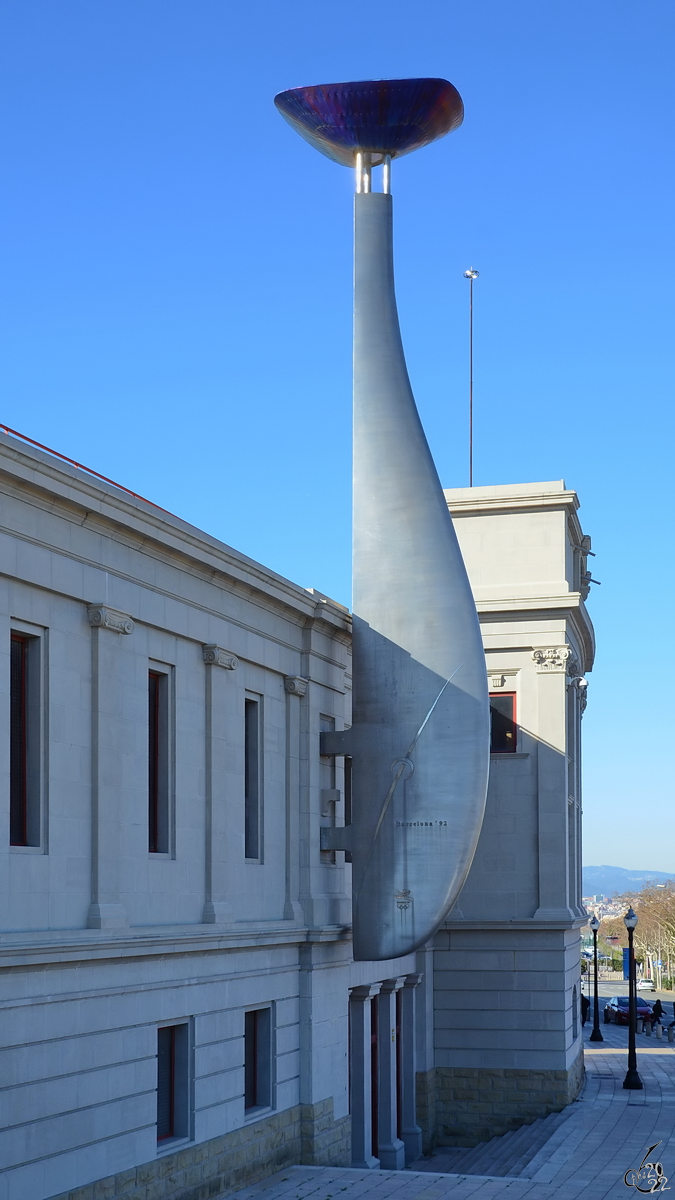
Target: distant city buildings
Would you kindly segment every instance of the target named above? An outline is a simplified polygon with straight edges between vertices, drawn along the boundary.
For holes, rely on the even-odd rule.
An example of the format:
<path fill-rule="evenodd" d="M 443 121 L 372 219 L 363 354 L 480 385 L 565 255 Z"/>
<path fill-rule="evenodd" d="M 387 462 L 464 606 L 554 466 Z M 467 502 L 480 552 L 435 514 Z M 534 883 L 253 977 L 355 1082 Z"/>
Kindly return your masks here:
<path fill-rule="evenodd" d="M 583 903 L 588 912 L 597 916 L 600 921 L 606 918 L 624 917 L 628 903 L 624 900 L 619 901 L 610 899 L 606 897 L 593 896 L 583 897 Z"/>

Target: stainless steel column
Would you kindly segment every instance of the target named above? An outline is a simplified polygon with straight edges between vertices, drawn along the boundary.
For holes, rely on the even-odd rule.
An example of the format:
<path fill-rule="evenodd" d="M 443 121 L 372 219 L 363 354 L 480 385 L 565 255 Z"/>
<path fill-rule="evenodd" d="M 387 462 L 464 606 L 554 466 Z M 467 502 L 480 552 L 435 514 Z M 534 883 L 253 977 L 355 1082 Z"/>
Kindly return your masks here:
<path fill-rule="evenodd" d="M 412 394 L 403 353 L 394 292 L 391 195 L 371 192 L 355 195 L 353 642 L 353 838 L 354 958 L 383 959 L 408 953 L 431 937 L 456 898 L 471 864 L 481 825 L 487 788 L 489 714 L 485 660 L 476 610 L 457 539 Z"/>

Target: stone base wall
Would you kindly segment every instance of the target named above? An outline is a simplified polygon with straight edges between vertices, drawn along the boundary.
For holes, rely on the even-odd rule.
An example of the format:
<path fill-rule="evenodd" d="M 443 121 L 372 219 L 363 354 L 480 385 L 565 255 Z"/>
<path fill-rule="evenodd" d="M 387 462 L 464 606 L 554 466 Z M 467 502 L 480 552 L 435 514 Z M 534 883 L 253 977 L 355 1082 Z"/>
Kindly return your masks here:
<path fill-rule="evenodd" d="M 313 1105 L 297 1106 L 216 1138 L 178 1150 L 150 1162 L 60 1194 L 51 1200 L 211 1200 L 229 1188 L 248 1185 L 288 1165 L 303 1163 L 309 1165 L 349 1165 L 351 1154 L 351 1126 L 349 1117 L 334 1121 L 332 1098 Z"/>
<path fill-rule="evenodd" d="M 435 1145 L 458 1146 L 473 1146 L 562 1109 L 576 1098 L 583 1083 L 584 1074 L 583 1053 L 580 1054 L 569 1071 L 459 1068 L 437 1068 L 418 1079 L 418 1104 L 421 1093 L 426 1100 L 427 1125 L 423 1124 L 425 1152 Z M 429 1119 L 433 1111 L 433 1125 Z M 418 1120 L 422 1115 L 421 1103 Z"/>
<path fill-rule="evenodd" d="M 422 1146 L 424 1155 L 430 1153 L 437 1144 L 436 1129 L 436 1068 L 432 1069 L 426 1072 L 418 1072 L 416 1078 L 416 1092 L 417 1122 L 422 1130 Z"/>

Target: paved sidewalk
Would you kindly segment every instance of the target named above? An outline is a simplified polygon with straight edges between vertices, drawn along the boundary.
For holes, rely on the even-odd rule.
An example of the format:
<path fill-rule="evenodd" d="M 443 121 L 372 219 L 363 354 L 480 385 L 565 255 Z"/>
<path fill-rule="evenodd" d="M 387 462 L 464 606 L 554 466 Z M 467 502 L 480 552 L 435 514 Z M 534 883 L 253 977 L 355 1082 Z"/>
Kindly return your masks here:
<path fill-rule="evenodd" d="M 527 1166 L 527 1178 L 490 1177 L 441 1173 L 442 1147 L 434 1158 L 424 1160 L 424 1170 L 410 1169 L 404 1172 L 364 1171 L 345 1168 L 291 1167 L 248 1188 L 227 1194 L 228 1200 L 389 1200 L 526 1200 L 638 1200 L 640 1193 L 624 1184 L 624 1172 L 638 1167 L 649 1146 L 660 1143 L 649 1160 L 661 1162 L 675 1193 L 675 1047 L 653 1037 L 638 1036 L 638 1069 L 645 1085 L 643 1092 L 624 1091 L 622 1084 L 626 1069 L 627 1029 L 602 1024 L 603 1043 L 589 1043 L 590 1025 L 584 1028 L 587 1080 L 581 1099 L 572 1106 L 570 1115 Z"/>

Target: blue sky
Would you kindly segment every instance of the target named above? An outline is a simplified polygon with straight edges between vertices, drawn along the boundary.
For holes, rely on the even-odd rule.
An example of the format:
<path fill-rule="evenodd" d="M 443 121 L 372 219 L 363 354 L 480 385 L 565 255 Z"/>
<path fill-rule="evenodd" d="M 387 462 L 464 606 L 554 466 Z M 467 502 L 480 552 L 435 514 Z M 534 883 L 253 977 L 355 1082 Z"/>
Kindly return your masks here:
<path fill-rule="evenodd" d="M 4 0 L 0 10 L 0 189 L 0 420 L 107 474 L 296 581 L 350 602 L 350 511 L 351 173 L 314 153 L 279 119 L 271 100 L 277 91 L 307 82 L 436 74 L 451 79 L 465 99 L 466 117 L 460 132 L 395 165 L 396 269 L 402 326 L 412 382 L 444 485 L 466 485 L 466 266 L 476 265 L 475 483 L 562 478 L 580 493 L 582 524 L 593 537 L 595 588 L 590 603 L 599 645 L 584 722 L 586 861 L 675 872 L 669 624 L 673 601 L 673 192 L 672 109 L 675 12 L 669 0 L 420 0 L 342 0 L 335 5 L 269 0 Z"/>

